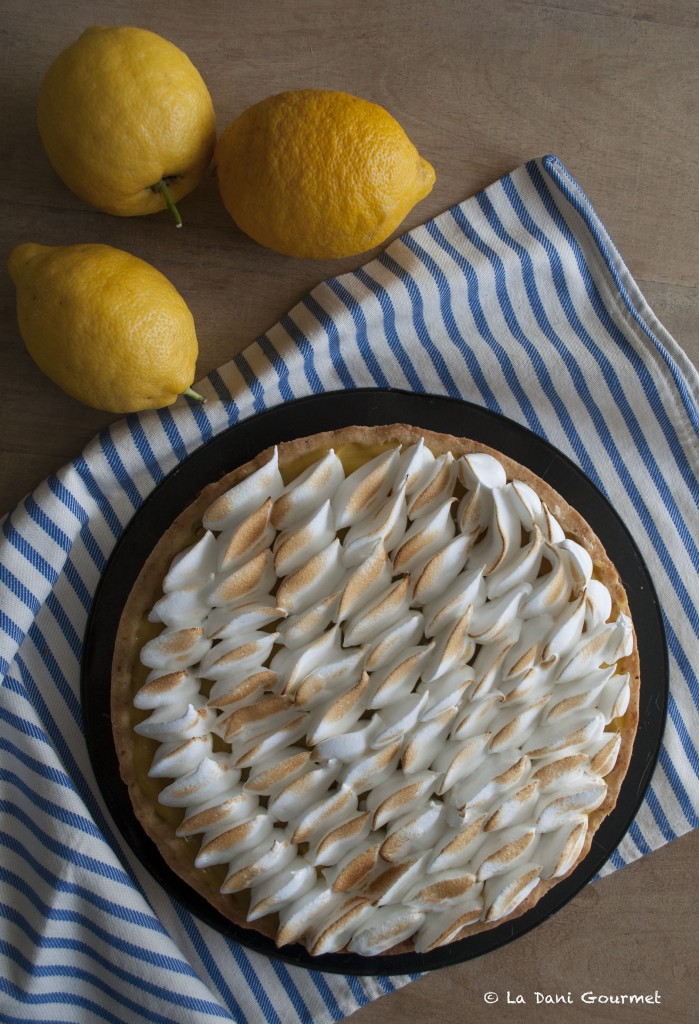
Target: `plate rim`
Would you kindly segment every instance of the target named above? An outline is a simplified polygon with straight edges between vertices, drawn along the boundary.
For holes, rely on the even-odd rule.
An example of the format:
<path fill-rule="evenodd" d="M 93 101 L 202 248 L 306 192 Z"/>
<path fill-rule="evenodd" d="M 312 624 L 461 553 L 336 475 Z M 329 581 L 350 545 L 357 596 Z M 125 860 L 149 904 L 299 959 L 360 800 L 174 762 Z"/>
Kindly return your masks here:
<path fill-rule="evenodd" d="M 259 411 L 223 429 L 193 451 L 161 479 L 135 512 L 117 540 L 100 577 L 87 620 L 81 664 L 80 691 L 88 753 L 100 793 L 124 842 L 157 883 L 187 910 L 227 938 L 274 959 L 309 969 L 356 976 L 373 976 L 421 973 L 469 960 L 495 950 L 532 930 L 567 904 L 597 875 L 629 830 L 644 798 L 660 753 L 669 699 L 669 660 L 661 606 L 648 568 L 631 534 L 607 497 L 573 460 L 545 438 L 499 412 L 457 397 L 408 392 L 393 388 L 355 388 L 306 396 Z M 535 906 L 520 917 L 424 954 L 406 953 L 366 957 L 344 952 L 312 957 L 301 945 L 278 948 L 271 939 L 229 921 L 168 867 L 134 815 L 127 789 L 120 776 L 109 711 L 112 647 L 104 641 L 112 638 L 125 600 L 146 556 L 161 534 L 158 524 L 174 517 L 213 478 L 212 467 L 218 466 L 220 475 L 243 464 L 270 445 L 257 440 L 272 430 L 280 442 L 347 425 L 346 406 L 355 407 L 353 422 L 370 425 L 401 422 L 469 438 L 472 432 L 449 421 L 460 413 L 477 425 L 473 439 L 491 445 L 543 477 L 586 518 L 605 546 L 605 536 L 616 536 L 625 546 L 621 566 L 613 559 L 625 583 L 635 624 L 641 618 L 646 628 L 638 630 L 641 659 L 641 687 L 638 730 L 617 804 L 598 829 L 589 853 L 573 872 L 550 889 Z M 655 686 L 644 685 L 644 660 L 656 645 Z M 172 511 L 165 512 L 165 505 L 184 481 L 186 485 Z M 500 438 L 477 436 L 483 424 L 495 429 Z M 127 577 L 124 572 L 124 550 L 136 560 Z M 572 501 L 565 492 L 571 487 L 581 489 L 583 509 L 578 494 Z M 309 428 L 301 422 L 305 416 L 321 420 Z M 399 415 L 385 412 L 393 408 L 411 410 Z M 608 518 L 603 522 L 594 522 L 602 510 Z M 155 518 L 154 528 L 137 532 Z M 231 439 L 245 442 L 237 450 Z M 623 573 L 635 585 L 629 589 Z"/>

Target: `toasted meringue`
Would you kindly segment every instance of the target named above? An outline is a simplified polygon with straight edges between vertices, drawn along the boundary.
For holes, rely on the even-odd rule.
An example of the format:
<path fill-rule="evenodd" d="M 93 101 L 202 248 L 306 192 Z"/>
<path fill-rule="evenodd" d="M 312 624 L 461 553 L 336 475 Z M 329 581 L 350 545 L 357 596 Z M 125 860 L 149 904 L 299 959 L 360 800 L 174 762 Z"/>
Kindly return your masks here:
<path fill-rule="evenodd" d="M 309 948 L 313 955 L 335 952 L 345 947 L 350 938 L 354 935 L 366 920 L 374 914 L 374 909 L 369 901 L 360 897 L 352 897 L 334 905 L 332 911 L 313 933 L 309 943 Z"/>
<path fill-rule="evenodd" d="M 452 510 L 455 498 L 450 496 L 443 500 L 431 515 L 416 519 L 407 531 L 399 547 L 393 555 L 394 571 L 409 573 L 417 576 L 427 562 L 451 540 L 455 532 L 455 526 Z"/>
<path fill-rule="evenodd" d="M 317 509 L 310 512 L 304 520 L 288 530 L 278 535 L 274 547 L 274 567 L 276 574 L 280 577 L 289 575 L 302 567 L 335 539 L 335 526 L 329 499 Z"/>
<path fill-rule="evenodd" d="M 316 882 L 316 874 L 313 866 L 301 857 L 297 857 L 277 873 L 261 879 L 256 879 L 251 888 L 250 908 L 247 917 L 247 921 L 253 921 L 271 913 L 275 913 L 309 891 Z"/>
<path fill-rule="evenodd" d="M 201 626 L 186 628 L 166 629 L 143 646 L 141 653 L 141 662 L 150 668 L 170 670 L 183 669 L 196 665 L 211 648 L 211 641 L 206 637 Z"/>
<path fill-rule="evenodd" d="M 275 499 L 281 494 L 284 488 L 283 480 L 279 471 L 278 449 L 275 447 L 269 459 L 233 487 L 221 494 L 204 512 L 202 522 L 206 529 L 220 531 L 228 529 L 241 522 L 270 498 Z"/>
<path fill-rule="evenodd" d="M 217 543 L 213 533 L 207 530 L 196 543 L 175 556 L 162 582 L 162 589 L 165 594 L 201 583 L 209 578 L 215 572 L 217 564 Z"/>
<path fill-rule="evenodd" d="M 436 913 L 429 914 L 415 936 L 414 940 L 415 952 L 420 953 L 425 953 L 441 947 L 454 940 L 471 925 L 479 921 L 482 915 L 482 902 L 477 896 L 468 901 L 460 901 L 457 908 L 452 908 Z"/>
<path fill-rule="evenodd" d="M 279 927 L 276 938 L 277 947 L 300 941 L 314 929 L 323 925 L 330 913 L 344 902 L 342 894 L 336 893 L 326 886 L 322 879 L 310 889 L 281 908 L 279 912 Z"/>
<path fill-rule="evenodd" d="M 262 595 L 269 595 L 276 581 L 271 550 L 263 550 L 229 572 L 224 569 L 213 580 L 208 596 L 210 606 L 215 609 L 220 607 L 231 608 L 253 602 Z"/>
<path fill-rule="evenodd" d="M 413 935 L 424 921 L 424 912 L 399 906 L 388 907 L 384 906 L 371 915 L 367 923 L 355 931 L 348 945 L 349 950 L 364 956 L 375 956 L 396 945 Z"/>
<path fill-rule="evenodd" d="M 392 565 L 382 541 L 377 540 L 363 562 L 353 570 L 345 582 L 341 596 L 337 621 L 341 622 L 356 613 L 390 585 L 392 578 Z"/>
<path fill-rule="evenodd" d="M 228 862 L 228 872 L 221 888 L 221 893 L 233 893 L 249 889 L 254 884 L 275 875 L 284 869 L 296 858 L 296 847 L 285 838 L 275 836 L 274 830 L 268 837 L 250 851 L 245 851 Z"/>
<path fill-rule="evenodd" d="M 380 847 L 380 857 L 390 863 L 401 863 L 430 848 L 441 835 L 444 829 L 445 807 L 440 801 L 430 800 L 424 808 L 411 810 L 393 821 L 388 827 L 386 838 Z"/>
<path fill-rule="evenodd" d="M 278 588 L 276 595 L 276 601 L 290 613 L 299 613 L 307 610 L 316 602 L 324 599 L 328 594 L 336 592 L 342 586 L 346 573 L 342 558 L 342 552 L 340 540 L 335 538 L 324 548 L 315 554 L 299 568 L 283 579 Z"/>
<path fill-rule="evenodd" d="M 434 455 L 426 444 L 423 437 L 419 437 L 417 441 L 401 451 L 397 471 L 397 478 L 405 481 L 406 494 L 411 495 L 431 473 L 436 460 Z"/>
<path fill-rule="evenodd" d="M 452 495 L 457 476 L 458 466 L 451 452 L 447 452 L 438 457 L 430 468 L 429 473 L 424 473 L 418 485 L 412 492 L 408 508 L 408 515 L 411 520 L 431 514 L 441 505 L 444 500 Z"/>
<path fill-rule="evenodd" d="M 200 873 L 197 885 L 218 908 L 245 927 L 278 920 L 276 943 L 302 942 L 313 955 L 342 950 L 368 957 L 399 949 L 425 952 L 522 911 L 580 862 L 599 823 L 615 801 L 628 760 L 637 714 L 638 668 L 633 626 L 619 579 L 587 524 L 540 479 L 485 446 L 397 425 L 375 433 L 361 428 L 280 445 L 206 490 L 192 508 L 181 552 L 169 532 L 145 567 L 163 588 L 154 598 L 151 584 L 134 591 L 132 617 L 147 628 L 145 644 L 125 628 L 114 665 L 144 665 L 132 687 L 129 667 L 115 671 L 114 721 L 122 768 L 140 817 L 178 871 Z M 153 745 L 148 794 L 133 754 L 134 731 Z M 192 843 L 194 867 L 182 869 L 181 843 Z M 149 795 L 157 786 L 160 814 Z M 214 866 L 220 888 L 205 873 Z"/>
<path fill-rule="evenodd" d="M 370 554 L 377 543 L 381 543 L 386 551 L 391 551 L 400 543 L 406 532 L 408 516 L 405 494 L 405 480 L 396 491 L 389 496 L 370 517 L 366 517 L 353 524 L 346 533 L 343 543 L 345 565 L 352 566 L 359 564 Z"/>
<path fill-rule="evenodd" d="M 310 512 L 323 504 L 325 500 L 333 496 L 337 488 L 344 479 L 344 471 L 340 460 L 333 449 L 329 451 L 288 484 L 275 500 L 271 515 L 271 521 L 278 530 L 287 530 L 302 519 Z"/>
<path fill-rule="evenodd" d="M 384 452 L 366 462 L 342 481 L 337 488 L 332 498 L 336 529 L 340 530 L 357 522 L 375 512 L 388 495 L 394 480 L 396 470 L 400 455 L 399 449 L 395 448 Z"/>
<path fill-rule="evenodd" d="M 164 593 L 163 597 L 157 601 L 149 615 L 149 620 L 155 622 L 161 622 L 166 626 L 176 630 L 178 627 L 199 626 L 207 616 L 209 610 L 208 599 L 208 589 L 214 577 L 212 573 L 202 581 Z"/>
<path fill-rule="evenodd" d="M 176 702 L 184 701 L 188 703 L 199 691 L 198 679 L 185 669 L 178 669 L 174 671 L 161 673 L 156 668 L 149 676 L 144 684 L 136 693 L 133 699 L 134 707 L 143 710 L 153 709 Z"/>
<path fill-rule="evenodd" d="M 242 773 L 231 764 L 229 755 L 218 753 L 203 758 L 192 772 L 184 774 L 177 778 L 160 792 L 158 801 L 167 806 L 178 807 L 186 807 L 197 802 L 208 801 L 220 794 L 225 793 L 231 787 L 236 787 Z"/>
<path fill-rule="evenodd" d="M 187 812 L 175 831 L 177 835 L 187 837 L 202 833 L 206 835 L 247 819 L 258 809 L 259 805 L 257 798 L 241 789 L 224 799 L 214 798 L 207 803 L 202 803 L 200 795 L 193 801 L 194 809 L 191 813 Z"/>
<path fill-rule="evenodd" d="M 270 516 L 272 508 L 272 499 L 268 498 L 260 507 L 255 509 L 241 522 L 219 537 L 217 545 L 219 550 L 217 565 L 218 571 L 229 570 L 242 564 L 261 551 L 266 550 L 274 540 L 275 532 L 270 522 Z"/>
<path fill-rule="evenodd" d="M 525 863 L 508 872 L 490 877 L 486 882 L 484 888 L 485 920 L 489 922 L 497 921 L 511 914 L 523 903 L 539 882 L 541 874 L 541 865 Z"/>

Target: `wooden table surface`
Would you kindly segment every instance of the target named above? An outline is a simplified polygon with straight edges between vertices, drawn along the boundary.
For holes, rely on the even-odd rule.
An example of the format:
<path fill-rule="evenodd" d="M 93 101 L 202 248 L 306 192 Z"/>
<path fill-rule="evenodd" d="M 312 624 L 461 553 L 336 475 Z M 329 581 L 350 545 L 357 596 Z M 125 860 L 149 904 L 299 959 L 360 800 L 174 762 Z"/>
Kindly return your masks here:
<path fill-rule="evenodd" d="M 55 244 L 97 240 L 130 250 L 161 269 L 182 293 L 195 316 L 200 344 L 199 377 L 229 359 L 270 326 L 314 285 L 329 275 L 357 267 L 371 255 L 335 262 L 293 261 L 261 249 L 236 230 L 221 207 L 213 174 L 181 205 L 186 227 L 176 232 L 167 214 L 120 220 L 89 209 L 58 182 L 44 156 L 35 126 L 36 92 L 50 60 L 90 24 L 138 24 L 163 34 L 185 50 L 208 82 L 221 129 L 247 106 L 275 92 L 304 86 L 343 89 L 383 104 L 394 114 L 438 174 L 434 191 L 407 217 L 406 229 L 457 203 L 532 157 L 555 152 L 587 192 L 655 313 L 697 366 L 699 359 L 699 132 L 699 4 L 694 0 L 268 0 L 167 3 L 2 0 L 0 26 L 3 56 L 0 257 L 4 265 L 12 247 L 23 240 Z M 587 889 L 549 921 L 508 947 L 466 964 L 436 972 L 356 1013 L 357 1024 L 425 1021 L 465 1022 L 687 1022 L 697 1020 L 699 1000 L 699 931 L 695 907 L 699 878 L 699 835 L 695 832 Z M 5 272 L 0 278 L 0 514 L 75 454 L 112 416 L 77 405 L 45 379 L 28 358 L 17 331 L 12 284 Z M 580 995 L 589 991 L 599 994 L 660 994 L 654 1005 L 585 1004 Z M 553 1007 L 542 996 L 570 999 Z M 486 1003 L 487 992 L 498 994 L 498 1004 Z"/>

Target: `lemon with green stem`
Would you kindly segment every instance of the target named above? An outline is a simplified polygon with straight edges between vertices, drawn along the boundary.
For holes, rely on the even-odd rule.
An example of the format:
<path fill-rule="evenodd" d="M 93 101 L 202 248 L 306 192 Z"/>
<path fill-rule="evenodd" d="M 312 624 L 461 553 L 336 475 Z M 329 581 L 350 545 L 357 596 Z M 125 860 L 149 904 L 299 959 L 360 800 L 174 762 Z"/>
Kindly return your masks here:
<path fill-rule="evenodd" d="M 181 393 L 204 401 L 192 388 L 198 349 L 194 320 L 187 304 L 169 280 L 154 267 L 130 253 L 103 244 L 84 244 L 53 247 L 24 242 L 13 249 L 7 265 L 17 291 L 17 320 L 27 350 L 40 369 L 63 390 L 88 406 L 120 414 L 171 405 Z"/>
<path fill-rule="evenodd" d="M 107 213 L 122 216 L 138 216 L 170 208 L 178 226 L 182 225 L 176 203 L 200 184 L 211 161 L 217 135 L 213 102 L 203 79 L 185 53 L 169 41 L 148 30 L 128 26 L 106 27 L 96 26 L 87 29 L 52 62 L 41 83 L 38 96 L 38 126 L 42 143 L 52 166 L 67 187 L 87 203 Z"/>

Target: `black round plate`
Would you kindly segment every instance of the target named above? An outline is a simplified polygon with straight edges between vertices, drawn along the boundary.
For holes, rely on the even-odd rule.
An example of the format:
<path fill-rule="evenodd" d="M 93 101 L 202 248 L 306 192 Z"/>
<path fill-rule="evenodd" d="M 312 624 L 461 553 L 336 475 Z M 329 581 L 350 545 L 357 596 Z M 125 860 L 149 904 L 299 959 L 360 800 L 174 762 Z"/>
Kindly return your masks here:
<path fill-rule="evenodd" d="M 638 550 L 620 518 L 601 493 L 573 462 L 537 435 L 498 414 L 460 400 L 379 389 L 362 389 L 311 396 L 274 408 L 227 429 L 184 461 L 161 483 L 136 514 L 112 554 L 98 589 L 87 628 L 82 671 L 82 698 L 89 754 L 104 799 L 129 846 L 159 883 L 195 915 L 224 934 L 257 951 L 306 968 L 352 975 L 390 975 L 416 973 L 454 964 L 484 954 L 529 931 L 569 901 L 596 875 L 628 830 L 641 803 L 659 753 L 667 706 L 668 662 L 662 617 L 654 587 Z M 414 953 L 366 958 L 352 954 L 329 954 L 314 958 L 298 944 L 278 950 L 271 940 L 228 921 L 170 870 L 134 816 L 127 788 L 121 783 L 110 723 L 110 681 L 113 644 L 122 608 L 146 557 L 173 519 L 207 485 L 275 443 L 353 424 L 377 425 L 402 422 L 487 443 L 523 464 L 549 483 L 588 520 L 612 557 L 625 585 L 638 637 L 642 674 L 639 726 L 630 765 L 616 806 L 596 834 L 590 852 L 576 870 L 550 890 L 533 909 L 510 922 L 423 955 Z"/>

